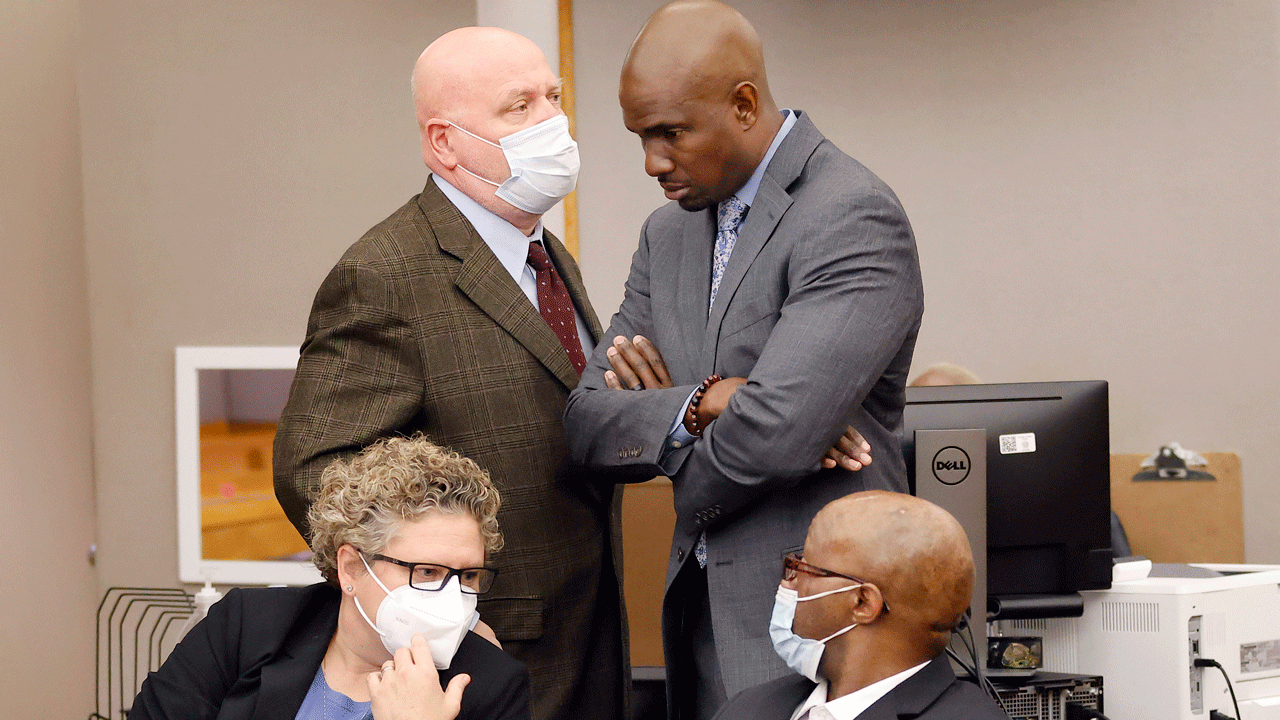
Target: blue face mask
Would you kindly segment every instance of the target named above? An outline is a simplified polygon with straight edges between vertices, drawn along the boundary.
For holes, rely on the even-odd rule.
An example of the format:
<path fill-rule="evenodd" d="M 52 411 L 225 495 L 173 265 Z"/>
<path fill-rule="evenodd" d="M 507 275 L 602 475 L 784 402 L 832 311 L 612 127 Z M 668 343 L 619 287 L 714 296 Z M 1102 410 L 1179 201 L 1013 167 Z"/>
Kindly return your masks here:
<path fill-rule="evenodd" d="M 796 590 L 779 585 L 770 622 L 770 636 L 776 652 L 792 670 L 814 682 L 818 681 L 818 667 L 827 642 L 853 629 L 857 624 L 852 624 L 821 640 L 804 638 L 796 634 L 792 629 L 797 603 L 811 600 L 859 588 L 862 584 L 855 584 L 801 598 Z"/>

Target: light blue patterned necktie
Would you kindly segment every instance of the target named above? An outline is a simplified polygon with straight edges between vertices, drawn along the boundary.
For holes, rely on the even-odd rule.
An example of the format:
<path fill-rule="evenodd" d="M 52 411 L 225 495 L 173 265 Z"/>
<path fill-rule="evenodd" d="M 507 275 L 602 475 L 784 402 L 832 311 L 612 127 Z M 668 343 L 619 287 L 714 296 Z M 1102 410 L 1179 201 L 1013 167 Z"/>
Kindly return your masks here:
<path fill-rule="evenodd" d="M 708 315 L 710 315 L 720 283 L 738 236 L 738 232 L 749 206 L 734 194 L 717 205 L 717 231 L 713 259 L 710 296 L 708 306 Z M 695 547 L 694 554 L 700 568 L 705 568 L 707 564 L 707 554 L 705 530 L 699 537 Z"/>
<path fill-rule="evenodd" d="M 735 195 L 719 203 L 717 210 L 717 231 L 713 259 L 710 295 L 708 309 L 708 315 L 714 303 L 720 283 L 738 236 L 738 232 L 749 206 Z"/>

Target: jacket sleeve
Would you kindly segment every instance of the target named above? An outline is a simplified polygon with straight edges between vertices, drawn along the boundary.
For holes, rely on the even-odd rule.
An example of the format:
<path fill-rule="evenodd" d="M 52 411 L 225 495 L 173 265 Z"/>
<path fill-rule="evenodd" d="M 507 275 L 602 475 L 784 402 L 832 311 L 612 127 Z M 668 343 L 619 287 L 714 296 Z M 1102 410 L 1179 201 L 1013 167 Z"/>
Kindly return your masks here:
<path fill-rule="evenodd" d="M 239 590 L 231 590 L 225 597 L 210 608 L 208 615 L 188 632 L 157 671 L 151 672 L 144 681 L 128 715 L 130 720 L 199 720 L 216 718 L 226 695 L 238 677 L 242 600 Z"/>
<path fill-rule="evenodd" d="M 615 336 L 633 337 L 638 334 L 654 338 L 650 296 L 650 263 L 649 222 L 645 223 L 633 258 L 622 304 L 602 336 L 566 406 L 565 421 L 571 462 L 590 467 L 615 469 L 619 474 L 608 477 L 644 481 L 665 473 L 659 464 L 670 427 L 695 386 L 690 385 L 642 392 L 609 389 L 604 382 L 604 373 L 611 368 L 606 354 Z"/>
<path fill-rule="evenodd" d="M 805 241 L 797 244 L 787 269 L 788 292 L 778 319 L 748 377 L 748 383 L 734 393 L 724 413 L 709 426 L 672 477 L 678 518 L 705 524 L 709 516 L 701 511 L 716 506 L 714 517 L 732 514 L 763 495 L 820 470 L 820 458 L 849 424 L 872 389 L 917 330 L 924 304 L 914 239 L 908 221 L 896 199 L 873 187 L 814 209 Z"/>
<path fill-rule="evenodd" d="M 458 672 L 467 672 L 471 677 L 471 682 L 464 691 L 461 710 L 457 720 L 529 720 L 531 713 L 530 681 L 526 666 L 475 634 L 468 633 L 456 658 L 465 658 L 464 667 L 457 667 Z M 453 675 L 441 675 L 441 685 L 446 688 Z"/>
<path fill-rule="evenodd" d="M 358 259 L 344 258 L 330 273 L 316 295 L 291 392 L 275 436 L 273 454 L 274 485 L 277 498 L 294 526 L 307 538 L 306 511 L 318 490 L 321 473 L 335 458 L 349 455 L 409 424 L 422 407 L 424 388 L 420 356 L 410 325 L 400 310 L 398 297 L 387 278 Z"/>

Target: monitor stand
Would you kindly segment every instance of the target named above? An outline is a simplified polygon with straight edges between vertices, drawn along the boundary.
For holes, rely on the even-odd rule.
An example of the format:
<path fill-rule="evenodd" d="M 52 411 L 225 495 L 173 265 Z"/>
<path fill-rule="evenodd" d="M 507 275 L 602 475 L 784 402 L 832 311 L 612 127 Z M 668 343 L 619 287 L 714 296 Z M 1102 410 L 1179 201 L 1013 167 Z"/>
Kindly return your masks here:
<path fill-rule="evenodd" d="M 971 603 L 971 626 L 977 663 L 984 668 L 987 660 L 986 620 L 987 612 L 986 568 L 987 564 L 986 429 L 963 429 L 959 430 L 915 430 L 915 494 L 947 510 L 958 520 L 966 533 L 974 554 L 975 581 Z M 962 658 L 969 659 L 969 653 L 960 639 L 953 636 L 950 647 Z M 957 675 L 965 672 L 957 667 Z"/>

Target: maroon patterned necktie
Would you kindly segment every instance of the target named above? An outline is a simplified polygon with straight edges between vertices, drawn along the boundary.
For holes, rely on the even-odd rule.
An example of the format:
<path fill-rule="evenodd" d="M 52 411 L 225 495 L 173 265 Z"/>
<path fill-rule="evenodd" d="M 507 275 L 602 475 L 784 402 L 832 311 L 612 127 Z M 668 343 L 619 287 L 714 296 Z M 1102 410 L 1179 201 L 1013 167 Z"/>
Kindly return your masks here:
<path fill-rule="evenodd" d="M 577 373 L 581 375 L 585 367 L 586 362 L 576 324 L 574 307 L 567 289 L 547 253 L 538 241 L 529 244 L 528 264 L 535 270 L 539 311 L 541 315 L 558 337 Z"/>

